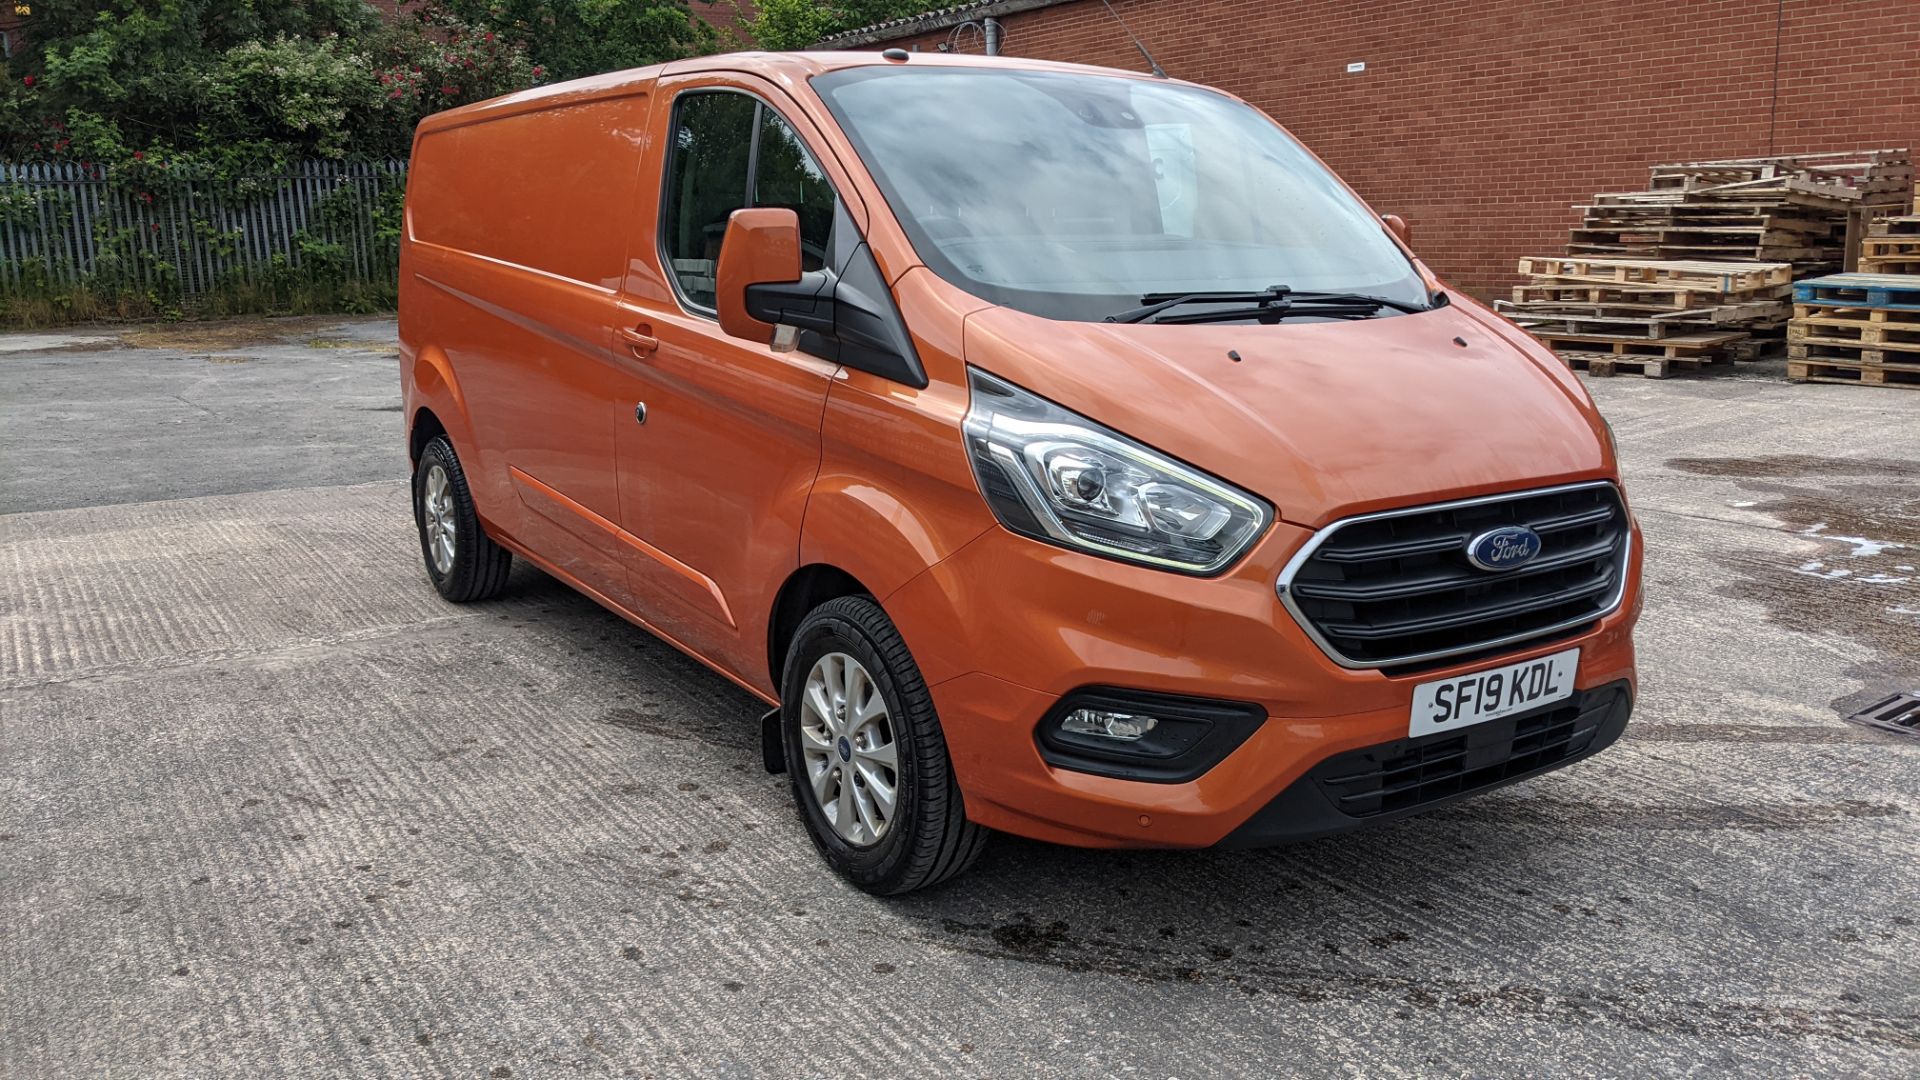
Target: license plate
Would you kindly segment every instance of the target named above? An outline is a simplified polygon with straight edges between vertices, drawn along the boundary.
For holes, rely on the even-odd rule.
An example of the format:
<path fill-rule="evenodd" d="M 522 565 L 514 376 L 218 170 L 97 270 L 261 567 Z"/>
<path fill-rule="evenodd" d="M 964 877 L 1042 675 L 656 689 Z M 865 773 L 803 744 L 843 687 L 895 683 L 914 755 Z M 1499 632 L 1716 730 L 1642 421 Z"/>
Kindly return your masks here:
<path fill-rule="evenodd" d="M 1471 726 L 1570 698 L 1580 650 L 1576 648 L 1522 662 L 1416 686 L 1410 720 L 1410 736 L 1419 736 Z"/>

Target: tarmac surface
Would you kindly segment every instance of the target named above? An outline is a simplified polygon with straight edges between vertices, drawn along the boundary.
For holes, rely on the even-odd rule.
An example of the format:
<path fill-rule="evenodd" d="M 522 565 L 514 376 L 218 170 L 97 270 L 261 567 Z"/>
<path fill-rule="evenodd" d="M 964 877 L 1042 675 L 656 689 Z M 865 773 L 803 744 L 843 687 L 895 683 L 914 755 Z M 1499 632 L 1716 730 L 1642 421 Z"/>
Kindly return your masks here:
<path fill-rule="evenodd" d="M 503 599 L 467 608 L 443 604 L 425 581 L 408 509 L 392 321 L 313 319 L 0 337 L 0 1076 L 663 1076 L 1829 1075 L 1920 1075 L 1920 740 L 1848 725 L 1841 716 L 1893 690 L 1920 688 L 1920 393 L 1783 382 L 1779 365 L 1743 365 L 1734 377 L 1590 383 L 1616 429 L 1648 547 L 1641 700 L 1623 741 L 1587 763 L 1407 822 L 1285 850 L 1102 854 L 997 837 L 973 872 L 939 891 L 881 902 L 840 884 L 814 856 L 781 779 L 759 767 L 753 700 L 646 634 L 524 566 Z"/>

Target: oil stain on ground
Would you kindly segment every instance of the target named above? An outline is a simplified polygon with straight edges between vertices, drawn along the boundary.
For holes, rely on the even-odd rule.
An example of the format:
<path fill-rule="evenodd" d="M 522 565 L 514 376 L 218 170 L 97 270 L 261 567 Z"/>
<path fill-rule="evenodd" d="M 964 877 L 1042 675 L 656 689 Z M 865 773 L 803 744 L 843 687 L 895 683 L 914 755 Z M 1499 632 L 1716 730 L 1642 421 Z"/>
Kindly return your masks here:
<path fill-rule="evenodd" d="M 1504 822 L 1521 827 L 1551 817 L 1560 827 L 1643 831 L 1712 831 L 1769 832 L 1830 827 L 1862 819 L 1896 818 L 1905 816 L 1905 810 L 1891 803 L 1851 800 L 1828 803 L 1782 803 L 1659 805 L 1602 804 L 1537 797 L 1523 798 L 1493 798 L 1439 808 L 1428 813 L 1431 820 L 1457 820 L 1479 826 Z"/>
<path fill-rule="evenodd" d="M 1005 923 L 977 923 L 950 918 L 907 937 L 945 951 L 1154 983 L 1218 983 L 1251 995 L 1267 993 L 1288 996 L 1305 1003 L 1399 1001 L 1405 1010 L 1467 1012 L 1491 1018 L 1569 1025 L 1608 1025 L 1646 1033 L 1765 1039 L 1821 1038 L 1911 1050 L 1920 1048 L 1920 1036 L 1905 1015 L 1851 1002 L 1843 1007 L 1662 996 L 1646 986 L 1560 988 L 1450 976 L 1429 970 L 1405 975 L 1359 966 L 1308 962 L 1304 957 L 1253 949 L 1238 951 L 1176 944 L 1123 932 L 1077 932 L 1064 921 L 1040 925 L 1024 918 Z"/>
<path fill-rule="evenodd" d="M 1774 551 L 1734 552 L 1726 561 L 1744 580 L 1721 593 L 1763 603 L 1774 623 L 1801 633 L 1839 633 L 1874 647 L 1897 667 L 1920 670 L 1920 524 L 1920 461 L 1782 455 L 1751 458 L 1674 458 L 1666 464 L 1683 472 L 1731 479 L 1754 498 L 1740 507 L 1778 519 L 1781 529 L 1809 542 L 1807 554 L 1783 557 Z"/>
<path fill-rule="evenodd" d="M 1767 455 L 1741 458 L 1671 458 L 1665 463 L 1670 467 L 1697 475 L 1753 479 L 1789 479 L 1834 476 L 1872 476 L 1920 478 L 1920 461 L 1890 459 L 1839 458 L 1814 455 Z"/>
<path fill-rule="evenodd" d="M 610 726 L 645 735 L 677 741 L 696 741 L 729 748 L 744 748 L 755 744 L 754 731 L 744 719 L 729 723 L 718 720 L 709 725 L 694 726 L 651 712 L 629 707 L 620 707 L 604 711 L 599 721 Z"/>

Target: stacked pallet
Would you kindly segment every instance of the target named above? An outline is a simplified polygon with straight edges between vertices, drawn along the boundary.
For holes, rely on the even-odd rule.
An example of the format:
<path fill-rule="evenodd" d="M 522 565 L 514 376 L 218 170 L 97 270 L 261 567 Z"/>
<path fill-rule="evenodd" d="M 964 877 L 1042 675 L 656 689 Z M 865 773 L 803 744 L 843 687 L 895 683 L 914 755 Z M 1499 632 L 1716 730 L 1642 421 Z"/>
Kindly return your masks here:
<path fill-rule="evenodd" d="M 1745 260 L 1792 263 L 1797 277 L 1836 271 L 1845 263 L 1849 223 L 1901 212 L 1914 181 L 1913 166 L 1906 149 L 1836 154 L 1802 155 L 1653 165 L 1647 191 L 1597 194 L 1592 203 L 1579 207 L 1583 222 L 1571 232 L 1568 254 L 1673 260 Z"/>
<path fill-rule="evenodd" d="M 1889 149 L 1731 159 L 1652 166 L 1652 186 L 1657 189 L 1682 189 L 1776 182 L 1797 190 L 1810 183 L 1815 190 L 1840 192 L 1864 206 L 1881 208 L 1883 212 L 1899 213 L 1915 184 L 1915 174 L 1908 148 Z"/>
<path fill-rule="evenodd" d="M 1794 287 L 1794 317 L 1790 325 L 1788 377 L 1792 380 L 1914 387 L 1920 389 L 1920 276 L 1852 273 L 1798 281 Z"/>
<path fill-rule="evenodd" d="M 1680 370 L 1697 369 L 1742 354 L 1753 331 L 1780 327 L 1787 319 L 1793 267 L 1789 264 L 1607 258 L 1573 256 L 1521 258 L 1518 268 L 1530 281 L 1514 288 L 1511 301 L 1496 301 L 1496 307 L 1577 368 L 1598 376 L 1632 371 L 1656 379 Z"/>
<path fill-rule="evenodd" d="M 1860 273 L 1910 275 L 1920 274 L 1920 206 L 1916 206 L 1916 215 L 1882 219 L 1870 224 L 1862 243 L 1858 266 Z"/>

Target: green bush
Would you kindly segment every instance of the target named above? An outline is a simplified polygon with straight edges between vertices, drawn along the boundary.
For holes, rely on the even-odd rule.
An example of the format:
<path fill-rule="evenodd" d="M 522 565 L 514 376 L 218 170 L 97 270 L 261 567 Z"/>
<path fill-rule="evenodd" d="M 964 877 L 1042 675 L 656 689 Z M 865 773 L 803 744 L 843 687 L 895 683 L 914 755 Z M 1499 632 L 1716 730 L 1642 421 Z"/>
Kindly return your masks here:
<path fill-rule="evenodd" d="M 61 0 L 32 5 L 0 81 L 0 158 L 11 161 L 65 161 L 131 167 L 197 168 L 219 176 L 255 172 L 303 159 L 377 159 L 406 156 L 414 125 L 426 114 L 548 81 L 712 51 L 719 41 L 712 28 L 692 17 L 685 0 L 419 0 L 399 19 L 384 20 L 361 0 Z"/>
<path fill-rule="evenodd" d="M 138 200 L 153 212 L 138 227 L 95 225 L 96 261 L 87 274 L 31 260 L 14 262 L 0 307 L 0 322 L 21 325 L 96 318 L 249 311 L 376 309 L 393 303 L 401 192 L 392 184 L 370 209 L 357 206 L 345 189 L 294 239 L 298 264 L 282 257 L 186 295 L 173 252 L 194 249 L 232 257 L 242 237 L 222 230 L 184 196 L 215 188 L 228 203 L 267 197 L 293 165 L 310 160 L 381 160 L 407 157 L 415 124 L 431 113 L 537 84 L 713 51 L 724 44 L 714 29 L 692 16 L 685 0 L 416 0 L 403 18 L 385 20 L 360 0 L 40 0 L 25 17 L 12 54 L 0 62 L 0 159 L 12 163 L 68 163 L 105 177 L 118 197 Z M 750 28 L 768 49 L 798 48 L 839 30 L 940 6 L 920 0 L 762 0 Z M 34 229 L 71 220 L 72 206 L 56 188 L 0 184 L 0 228 Z"/>
<path fill-rule="evenodd" d="M 812 0 L 757 0 L 755 17 L 747 22 L 748 29 L 759 47 L 775 51 L 804 49 L 825 37 L 882 22 L 954 5 L 956 0 Z"/>

